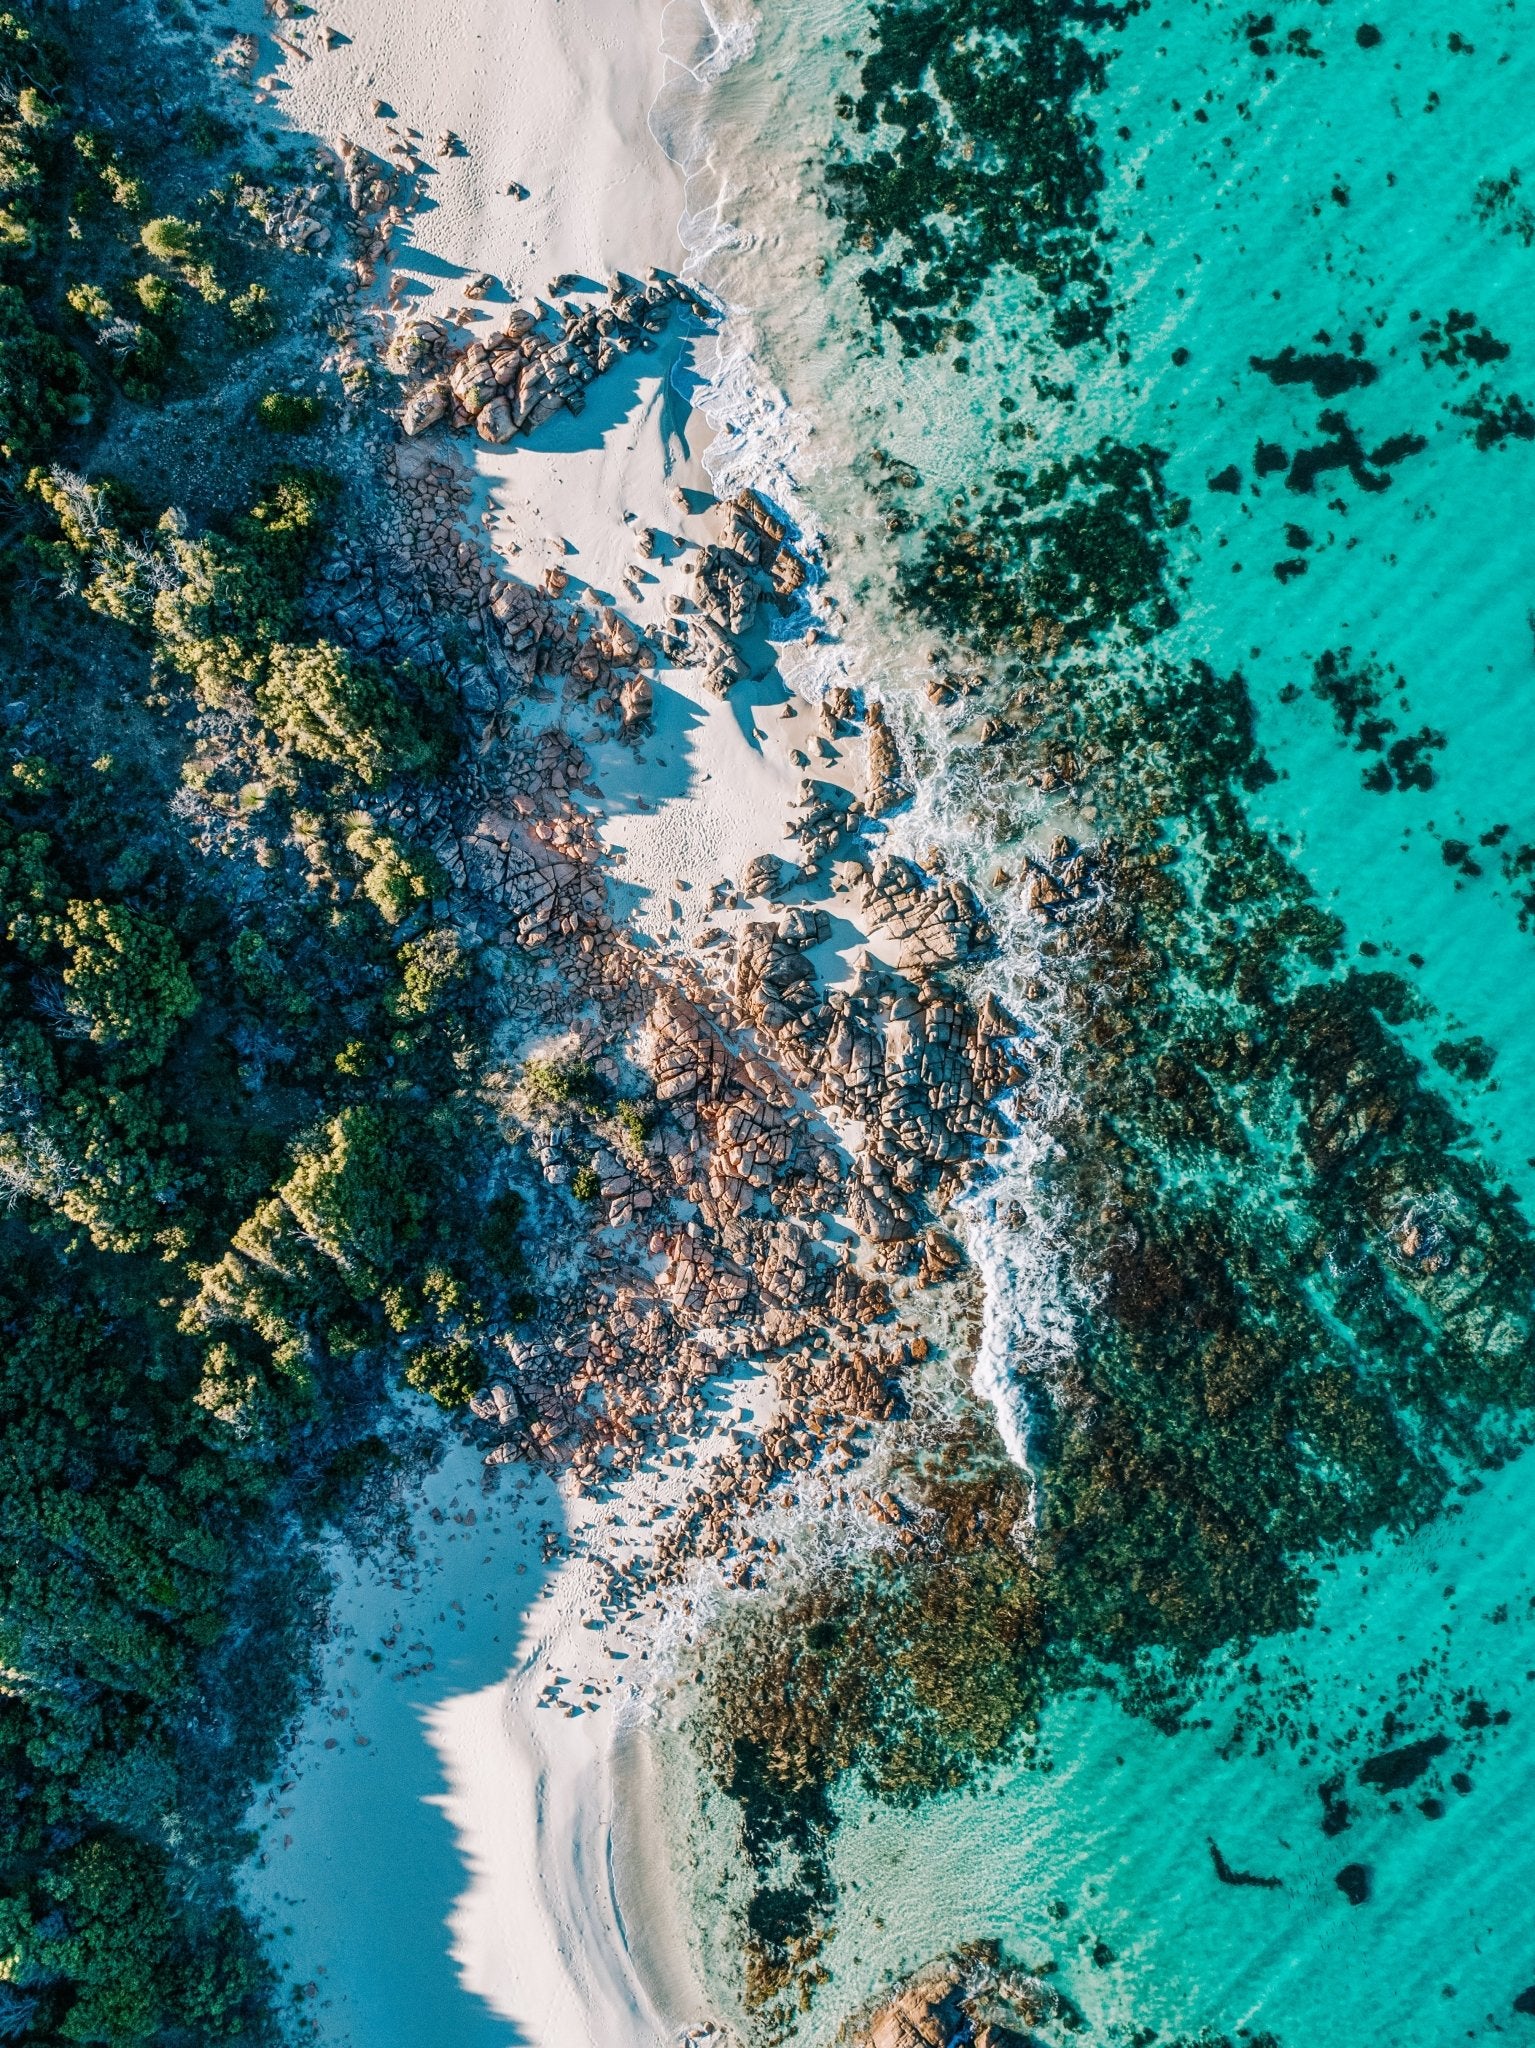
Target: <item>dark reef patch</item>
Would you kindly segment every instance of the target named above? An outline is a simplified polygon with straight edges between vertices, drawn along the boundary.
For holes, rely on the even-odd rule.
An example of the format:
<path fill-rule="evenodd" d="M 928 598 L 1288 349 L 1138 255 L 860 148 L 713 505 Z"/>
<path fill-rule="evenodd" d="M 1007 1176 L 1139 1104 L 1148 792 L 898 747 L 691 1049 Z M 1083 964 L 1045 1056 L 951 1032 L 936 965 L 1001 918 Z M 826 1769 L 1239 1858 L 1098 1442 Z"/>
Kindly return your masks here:
<path fill-rule="evenodd" d="M 1484 368 L 1494 362 L 1506 359 L 1510 352 L 1509 344 L 1496 338 L 1474 313 L 1451 308 L 1442 320 L 1426 324 L 1420 336 L 1424 367 L 1440 364 L 1458 370 L 1463 376 L 1469 374 L 1471 367 Z"/>
<path fill-rule="evenodd" d="M 1322 353 L 1301 353 L 1289 345 L 1272 358 L 1249 357 L 1250 367 L 1264 374 L 1277 386 L 1308 384 L 1321 399 L 1335 398 L 1352 389 L 1365 387 L 1375 382 L 1380 372 L 1359 353 L 1347 354 L 1337 351 Z"/>
<path fill-rule="evenodd" d="M 1253 1888 L 1269 1890 L 1283 1888 L 1283 1879 L 1272 1875 L 1262 1875 L 1235 1869 L 1227 1861 L 1215 1841 L 1211 1839 L 1207 1844 L 1217 1880 L 1224 1885 L 1239 1888 Z"/>
<path fill-rule="evenodd" d="M 1372 1756 L 1358 1768 L 1359 1781 L 1383 1792 L 1397 1792 L 1407 1789 L 1421 1778 L 1435 1760 L 1449 1749 L 1449 1738 L 1440 1733 Z"/>
<path fill-rule="evenodd" d="M 889 0 L 872 10 L 874 45 L 861 62 L 858 96 L 843 95 L 837 109 L 859 140 L 835 149 L 825 174 L 848 248 L 865 248 L 883 259 L 865 268 L 859 281 L 875 328 L 887 327 L 908 354 L 938 350 L 999 268 L 1028 276 L 1041 292 L 1055 337 L 1063 348 L 1105 337 L 1111 308 L 1106 261 L 1091 228 L 1103 173 L 1085 101 L 1105 80 L 1105 59 L 1084 40 L 1085 32 L 1123 26 L 1144 0 L 1034 0 L 1022 8 L 1008 0 Z"/>
<path fill-rule="evenodd" d="M 1484 384 L 1470 400 L 1452 409 L 1460 416 L 1471 421 L 1471 437 L 1479 450 L 1486 451 L 1512 441 L 1535 441 L 1535 413 L 1517 393 L 1498 394 Z"/>
<path fill-rule="evenodd" d="M 1343 468 L 1361 490 L 1377 494 L 1390 486 L 1391 478 L 1381 472 L 1428 447 L 1425 437 L 1412 431 L 1390 437 L 1368 454 L 1358 435 L 1343 413 L 1332 409 L 1319 414 L 1318 426 L 1328 438 L 1313 446 L 1299 449 L 1291 459 L 1286 487 L 1299 494 L 1311 494 L 1320 476 Z"/>
<path fill-rule="evenodd" d="M 1399 675 L 1388 675 L 1371 659 L 1355 660 L 1352 649 L 1326 650 L 1314 663 L 1312 693 L 1330 706 L 1342 737 L 1353 739 L 1356 750 L 1380 757 L 1361 776 L 1364 789 L 1377 793 L 1431 790 L 1436 779 L 1430 755 L 1446 748 L 1446 735 L 1424 725 L 1415 733 L 1391 738 L 1399 729 L 1394 719 L 1380 715 L 1387 687 L 1395 688 L 1399 706 L 1405 713 L 1411 708 Z"/>

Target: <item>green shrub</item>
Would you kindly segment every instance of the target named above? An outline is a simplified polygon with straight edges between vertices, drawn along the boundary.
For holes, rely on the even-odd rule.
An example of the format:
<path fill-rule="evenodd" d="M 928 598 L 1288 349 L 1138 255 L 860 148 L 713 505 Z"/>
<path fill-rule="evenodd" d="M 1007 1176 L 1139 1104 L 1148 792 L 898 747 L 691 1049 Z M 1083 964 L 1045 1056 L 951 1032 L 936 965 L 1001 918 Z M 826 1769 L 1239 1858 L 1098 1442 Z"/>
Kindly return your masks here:
<path fill-rule="evenodd" d="M 646 1105 L 639 1101 L 627 1098 L 620 1100 L 615 1111 L 615 1120 L 625 1141 L 636 1150 L 642 1148 L 650 1127 L 650 1116 Z"/>
<path fill-rule="evenodd" d="M 601 1179 L 594 1166 L 585 1163 L 575 1171 L 571 1183 L 571 1191 L 576 1200 L 583 1203 L 594 1203 L 601 1195 Z"/>
<path fill-rule="evenodd" d="M 425 766 L 434 751 L 396 682 L 376 662 L 352 656 L 347 650 L 323 641 L 312 647 L 284 645 L 273 648 L 265 683 L 257 690 L 257 708 L 273 729 L 301 755 L 344 770 L 364 787 L 378 787 L 393 775 Z"/>
<path fill-rule="evenodd" d="M 602 1087 L 589 1062 L 578 1057 L 553 1061 L 530 1059 L 524 1067 L 523 1082 L 533 1103 L 539 1107 L 560 1108 L 572 1106 L 590 1108 L 599 1105 L 602 1099 Z"/>
<path fill-rule="evenodd" d="M 266 673 L 273 649 L 295 620 L 306 567 L 336 487 L 332 479 L 317 470 L 285 469 L 273 477 L 262 498 L 228 535 L 211 534 L 196 542 L 177 538 L 172 542 L 181 580 L 176 588 L 160 592 L 153 603 L 153 624 L 169 660 L 193 678 L 200 694 L 211 704 L 223 705 L 235 687 L 255 685 Z"/>
<path fill-rule="evenodd" d="M 507 1277 L 519 1277 L 524 1270 L 527 1226 L 527 1204 L 524 1197 L 514 1190 L 505 1190 L 494 1198 L 488 1206 L 481 1226 L 480 1239 L 485 1257 L 496 1272 Z"/>
<path fill-rule="evenodd" d="M 440 1406 L 451 1409 L 464 1406 L 484 1383 L 486 1375 L 475 1347 L 467 1339 L 459 1338 L 424 1344 L 414 1351 L 405 1367 L 404 1376 L 408 1384 L 431 1397 Z"/>
<path fill-rule="evenodd" d="M 162 1062 L 173 1036 L 198 1007 L 199 998 L 173 934 L 152 918 L 120 904 L 76 900 L 70 902 L 57 937 L 69 959 L 62 973 L 71 1011 L 87 1026 L 92 1041 L 119 1051 L 126 1069 L 143 1072 Z"/>
<path fill-rule="evenodd" d="M 166 323 L 174 320 L 181 314 L 183 302 L 173 283 L 157 273 L 147 271 L 136 279 L 132 288 L 140 306 L 150 317 Z"/>
<path fill-rule="evenodd" d="M 364 857 L 367 863 L 362 880 L 362 891 L 387 925 L 397 924 L 444 892 L 447 884 L 438 863 L 429 852 L 411 848 L 388 833 L 374 836 Z M 430 977 L 418 974 L 415 978 L 424 992 Z M 358 835 L 354 833 L 347 842 L 355 850 Z M 427 1006 L 413 1004 L 409 1007 L 422 1014 Z"/>
<path fill-rule="evenodd" d="M 13 285 L 0 285 L 0 453 L 11 459 L 43 454 L 63 431 L 86 424 L 91 416 L 92 379 L 84 361 L 58 338 L 38 328 L 23 293 Z"/>
<path fill-rule="evenodd" d="M 70 287 L 65 294 L 66 305 L 92 327 L 102 327 L 113 318 L 113 308 L 109 297 L 99 286 L 89 283 L 80 283 Z"/>
<path fill-rule="evenodd" d="M 310 432 L 321 420 L 325 411 L 323 398 L 299 394 L 273 391 L 261 397 L 256 408 L 257 418 L 264 429 L 272 433 L 299 434 Z"/>
<path fill-rule="evenodd" d="M 116 163 L 108 163 L 101 166 L 99 174 L 103 186 L 113 204 L 136 217 L 141 217 L 148 209 L 150 202 L 149 188 L 143 180 L 126 172 Z"/>
<path fill-rule="evenodd" d="M 235 296 L 229 303 L 230 318 L 239 339 L 248 346 L 258 345 L 273 338 L 280 324 L 277 308 L 270 292 L 261 284 L 253 283 L 243 292 Z"/>
<path fill-rule="evenodd" d="M 471 966 L 455 926 L 448 925 L 431 928 L 402 946 L 397 957 L 402 980 L 389 1005 L 394 1015 L 401 1019 L 430 1016 L 444 1008 L 452 992 L 467 982 Z M 447 879 L 438 872 L 439 887 L 446 892 Z"/>
<path fill-rule="evenodd" d="M 183 127 L 183 132 L 190 146 L 199 156 L 210 157 L 237 139 L 239 132 L 238 128 L 222 116 L 204 106 L 194 107 L 186 118 Z"/>
<path fill-rule="evenodd" d="M 202 250 L 201 230 L 179 217 L 165 216 L 148 221 L 141 231 L 140 240 L 147 252 L 158 260 L 181 268 L 201 259 Z"/>
<path fill-rule="evenodd" d="M 332 1116 L 318 1135 L 295 1148 L 293 1171 L 278 1190 L 283 1204 L 310 1243 L 352 1281 L 355 1290 L 375 1292 L 381 1277 L 394 1269 L 404 1247 L 419 1237 L 429 1199 L 419 1180 L 402 1171 L 403 1159 L 399 1130 L 379 1110 L 359 1105 Z"/>

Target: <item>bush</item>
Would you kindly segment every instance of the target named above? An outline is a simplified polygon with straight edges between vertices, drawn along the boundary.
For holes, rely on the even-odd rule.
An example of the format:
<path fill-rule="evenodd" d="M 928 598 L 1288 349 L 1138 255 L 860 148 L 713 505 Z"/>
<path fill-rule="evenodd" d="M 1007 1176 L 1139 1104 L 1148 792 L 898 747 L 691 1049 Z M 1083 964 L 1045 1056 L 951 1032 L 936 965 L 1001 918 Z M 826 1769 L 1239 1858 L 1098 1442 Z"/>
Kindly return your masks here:
<path fill-rule="evenodd" d="M 63 431 L 86 424 L 91 416 L 92 379 L 84 361 L 58 338 L 39 329 L 21 291 L 10 285 L 0 285 L 0 453 L 11 459 L 42 454 Z"/>
<path fill-rule="evenodd" d="M 571 1180 L 571 1191 L 576 1200 L 583 1203 L 594 1203 L 601 1195 L 601 1179 L 594 1166 L 586 1164 L 576 1170 Z"/>
<path fill-rule="evenodd" d="M 312 647 L 280 646 L 273 650 L 266 682 L 257 692 L 258 709 L 273 729 L 301 755 L 343 769 L 365 788 L 377 787 L 394 775 L 425 767 L 439 751 L 439 744 L 423 727 L 433 705 L 420 703 L 420 675 L 408 669 L 389 677 L 378 663 L 351 655 L 347 650 L 323 641 Z"/>
<path fill-rule="evenodd" d="M 480 1233 L 481 1244 L 485 1257 L 496 1273 L 507 1277 L 520 1277 L 524 1270 L 527 1217 L 527 1204 L 523 1196 L 514 1190 L 505 1190 L 494 1198 L 486 1210 Z"/>
<path fill-rule="evenodd" d="M 141 232 L 140 240 L 147 252 L 157 260 L 181 267 L 200 260 L 202 245 L 200 231 L 191 224 L 175 216 L 165 216 L 148 221 Z"/>
<path fill-rule="evenodd" d="M 265 430 L 275 433 L 292 434 L 307 433 L 317 426 L 324 414 L 324 400 L 318 397 L 274 391 L 262 396 L 256 407 L 258 421 Z"/>
<path fill-rule="evenodd" d="M 637 1151 L 642 1148 L 650 1126 L 650 1118 L 646 1105 L 634 1099 L 621 1099 L 615 1111 L 615 1120 L 625 1141 Z"/>
<path fill-rule="evenodd" d="M 150 317 L 168 323 L 178 317 L 182 310 L 183 302 L 171 281 L 153 272 L 146 272 L 136 279 L 132 288 L 140 306 Z"/>
<path fill-rule="evenodd" d="M 447 1341 L 424 1344 L 414 1352 L 405 1367 L 404 1376 L 409 1385 L 427 1394 L 445 1409 L 465 1406 L 484 1383 L 485 1372 L 475 1347 L 466 1339 L 459 1337 Z"/>
<path fill-rule="evenodd" d="M 173 934 L 152 918 L 121 905 L 71 900 L 57 937 L 70 959 L 63 972 L 70 1010 L 87 1026 L 91 1041 L 118 1050 L 125 1068 L 143 1072 L 161 1063 L 179 1026 L 197 1009 L 199 998 Z"/>
<path fill-rule="evenodd" d="M 535 1106 L 552 1108 L 577 1107 L 590 1108 L 598 1106 L 602 1099 L 602 1087 L 589 1062 L 579 1058 L 568 1058 L 556 1061 L 530 1059 L 524 1067 L 523 1082 Z"/>
<path fill-rule="evenodd" d="M 308 1241 L 348 1277 L 357 1293 L 376 1293 L 381 1277 L 394 1269 L 403 1247 L 419 1236 L 429 1200 L 419 1181 L 404 1172 L 398 1132 L 379 1110 L 357 1105 L 332 1117 L 316 1137 L 296 1147 L 293 1172 L 280 1188 L 281 1200 Z"/>
<path fill-rule="evenodd" d="M 198 691 L 210 704 L 223 705 L 234 687 L 256 685 L 266 673 L 273 648 L 295 621 L 307 562 L 321 528 L 324 509 L 334 495 L 336 485 L 319 470 L 286 469 L 271 480 L 265 494 L 229 536 L 213 534 L 195 542 L 177 539 L 172 543 L 181 579 L 176 589 L 161 591 L 153 603 L 153 624 L 171 662 L 194 678 Z"/>
<path fill-rule="evenodd" d="M 371 839 L 366 852 L 366 869 L 362 879 L 363 893 L 387 925 L 394 926 L 444 892 L 447 884 L 438 863 L 430 853 L 409 848 L 387 832 Z M 430 976 L 419 973 L 414 978 L 425 993 Z M 429 1003 L 407 1006 L 422 1015 Z M 359 835 L 352 834 L 348 843 L 356 852 Z"/>
<path fill-rule="evenodd" d="M 65 295 L 67 306 L 92 327 L 104 327 L 113 317 L 112 304 L 106 293 L 98 286 L 90 283 L 79 283 L 69 288 Z"/>
<path fill-rule="evenodd" d="M 229 314 L 238 338 L 248 346 L 260 345 L 276 336 L 280 322 L 275 304 L 267 287 L 254 283 L 230 301 Z"/>
<path fill-rule="evenodd" d="M 402 983 L 389 1004 L 394 1015 L 401 1019 L 430 1016 L 443 1008 L 452 992 L 468 981 L 470 964 L 455 926 L 447 925 L 432 928 L 402 946 L 398 956 Z M 440 886 L 446 891 L 446 879 L 439 874 Z"/>

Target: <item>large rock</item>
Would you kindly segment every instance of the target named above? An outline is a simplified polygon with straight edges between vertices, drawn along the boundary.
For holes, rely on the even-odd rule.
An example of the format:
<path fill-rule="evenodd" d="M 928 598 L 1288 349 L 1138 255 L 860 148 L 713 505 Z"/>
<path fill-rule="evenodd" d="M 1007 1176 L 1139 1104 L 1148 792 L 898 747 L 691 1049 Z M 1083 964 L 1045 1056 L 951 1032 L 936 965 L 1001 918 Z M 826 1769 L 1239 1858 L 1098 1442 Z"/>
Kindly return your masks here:
<path fill-rule="evenodd" d="M 441 380 L 434 380 L 416 389 L 406 401 L 402 414 L 401 424 L 406 436 L 415 436 L 441 421 L 449 413 L 450 395 L 446 383 Z"/>
<path fill-rule="evenodd" d="M 748 896 L 771 897 L 781 892 L 792 878 L 783 860 L 774 854 L 761 854 L 749 862 L 742 876 L 741 890 Z"/>
<path fill-rule="evenodd" d="M 912 789 L 903 765 L 894 735 L 886 721 L 882 707 L 877 700 L 869 704 L 867 715 L 867 809 L 871 816 L 883 815 L 911 797 Z"/>
<path fill-rule="evenodd" d="M 438 359 L 446 340 L 446 329 L 433 319 L 411 318 L 402 323 L 393 336 L 386 354 L 386 364 L 398 376 L 417 374 Z"/>
<path fill-rule="evenodd" d="M 475 343 L 454 366 L 449 378 L 452 393 L 467 414 L 473 417 L 498 396 L 499 389 L 493 365 L 484 347 Z"/>
<path fill-rule="evenodd" d="M 476 431 L 482 440 L 498 444 L 511 440 L 516 432 L 510 404 L 504 396 L 497 396 L 480 409 L 476 417 Z"/>

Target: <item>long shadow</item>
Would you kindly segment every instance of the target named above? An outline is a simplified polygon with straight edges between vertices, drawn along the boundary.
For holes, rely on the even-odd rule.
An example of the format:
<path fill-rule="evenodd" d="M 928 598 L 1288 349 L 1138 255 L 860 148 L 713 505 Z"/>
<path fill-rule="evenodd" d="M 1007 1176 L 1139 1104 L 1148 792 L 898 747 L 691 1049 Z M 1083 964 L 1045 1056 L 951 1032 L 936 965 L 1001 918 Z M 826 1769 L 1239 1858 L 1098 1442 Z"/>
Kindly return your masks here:
<path fill-rule="evenodd" d="M 605 807 L 611 811 L 651 811 L 666 801 L 686 796 L 692 784 L 688 743 L 692 734 L 705 722 L 703 709 L 659 675 L 653 681 L 653 708 L 651 729 L 638 752 L 630 745 L 616 740 L 591 745 L 598 782 L 604 793 Z"/>
<path fill-rule="evenodd" d="M 585 387 L 585 403 L 579 414 L 563 409 L 538 428 L 535 443 L 515 440 L 507 445 L 513 452 L 523 445 L 534 446 L 542 453 L 573 454 L 595 449 L 628 423 L 642 402 L 642 385 L 659 381 L 659 421 L 666 475 L 673 467 L 667 448 L 668 433 L 686 449 L 686 437 L 669 410 L 673 370 L 691 340 L 701 331 L 696 322 L 674 307 L 667 327 L 651 349 L 634 348 Z"/>
<path fill-rule="evenodd" d="M 479 1877 L 443 1808 L 453 1796 L 427 1728 L 449 1703 L 491 1692 L 514 1669 L 554 1572 L 542 1559 L 541 1530 L 564 1534 L 565 1518 L 558 1494 L 543 1475 L 522 1474 L 490 1497 L 482 1491 L 480 1453 L 455 1443 L 410 1502 L 410 1534 L 404 1550 L 391 1541 L 361 1555 L 339 1544 L 331 1559 L 336 1585 L 322 1661 L 323 1684 L 260 1819 L 264 1825 L 260 1866 L 246 1870 L 250 1896 L 276 1933 L 272 1952 L 295 1982 L 295 2011 L 318 2022 L 322 2038 L 389 2048 L 528 2048 L 529 2036 L 469 1984 L 453 1950 L 467 1872 Z"/>
<path fill-rule="evenodd" d="M 478 273 L 467 266 L 456 264 L 412 244 L 401 242 L 393 266 L 394 270 L 408 275 L 413 272 L 423 276 L 446 280 L 472 277 Z"/>
<path fill-rule="evenodd" d="M 759 711 L 780 706 L 788 701 L 790 693 L 773 665 L 765 664 L 761 673 L 754 672 L 735 684 L 729 693 L 728 702 L 746 743 L 754 752 L 762 753 L 762 744 L 757 731 L 757 715 Z"/>

